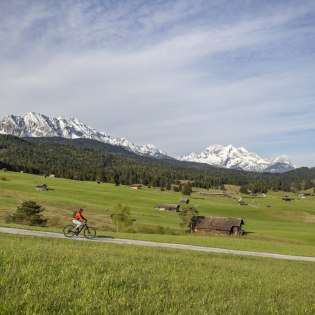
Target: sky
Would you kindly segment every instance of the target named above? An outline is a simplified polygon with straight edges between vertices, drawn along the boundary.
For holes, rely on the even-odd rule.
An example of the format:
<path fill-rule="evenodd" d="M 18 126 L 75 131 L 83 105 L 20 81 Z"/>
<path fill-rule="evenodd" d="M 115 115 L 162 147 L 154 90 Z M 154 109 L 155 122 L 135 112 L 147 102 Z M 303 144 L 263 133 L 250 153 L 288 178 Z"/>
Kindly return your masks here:
<path fill-rule="evenodd" d="M 0 119 L 10 114 L 21 116 L 28 112 L 36 112 L 51 117 L 74 117 L 100 131 L 104 131 L 114 138 L 123 137 L 138 145 L 152 144 L 174 157 L 204 151 L 206 147 L 215 144 L 243 147 L 263 158 L 273 158 L 285 153 L 296 166 L 315 167 L 315 1 L 311 0 L 192 0 L 89 0 L 0 0 Z"/>

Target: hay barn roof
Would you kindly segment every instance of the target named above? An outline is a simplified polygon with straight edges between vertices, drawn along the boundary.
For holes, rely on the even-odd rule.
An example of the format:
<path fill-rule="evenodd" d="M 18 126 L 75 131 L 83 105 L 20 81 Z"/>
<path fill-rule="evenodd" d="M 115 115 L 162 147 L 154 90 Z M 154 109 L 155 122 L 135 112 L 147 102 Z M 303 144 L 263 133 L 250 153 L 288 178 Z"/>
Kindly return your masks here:
<path fill-rule="evenodd" d="M 193 229 L 200 229 L 208 231 L 215 230 L 229 231 L 234 227 L 241 227 L 241 225 L 245 223 L 244 222 L 242 218 L 222 217 L 212 217 L 198 216 L 194 216 L 192 220 L 192 225 Z"/>

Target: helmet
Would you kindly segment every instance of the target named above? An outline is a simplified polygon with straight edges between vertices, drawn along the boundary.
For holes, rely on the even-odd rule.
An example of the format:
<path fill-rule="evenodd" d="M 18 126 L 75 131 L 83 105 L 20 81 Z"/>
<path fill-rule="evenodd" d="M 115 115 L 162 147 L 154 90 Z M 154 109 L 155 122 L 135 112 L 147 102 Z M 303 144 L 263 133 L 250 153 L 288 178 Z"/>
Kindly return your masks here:
<path fill-rule="evenodd" d="M 83 211 L 83 208 L 79 208 L 78 211 L 81 212 Z"/>

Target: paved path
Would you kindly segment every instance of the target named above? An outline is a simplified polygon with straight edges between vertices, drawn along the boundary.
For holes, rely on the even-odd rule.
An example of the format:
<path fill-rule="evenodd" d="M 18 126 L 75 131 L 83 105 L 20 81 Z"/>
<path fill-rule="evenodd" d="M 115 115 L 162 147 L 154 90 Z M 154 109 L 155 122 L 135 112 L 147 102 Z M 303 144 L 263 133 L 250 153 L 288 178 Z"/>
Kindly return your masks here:
<path fill-rule="evenodd" d="M 87 240 L 86 238 L 78 236 L 67 240 L 86 241 L 101 242 L 106 243 L 123 244 L 143 246 L 157 247 L 188 250 L 203 252 L 207 252 L 229 254 L 261 257 L 281 259 L 292 260 L 308 261 L 315 262 L 315 257 L 299 256 L 288 255 L 256 252 L 239 250 L 223 249 L 218 248 L 188 245 L 168 243 L 164 243 L 147 241 L 135 240 L 121 239 L 101 237 L 97 237 L 92 240 Z M 60 238 L 65 239 L 65 236 L 62 234 L 47 232 L 7 228 L 0 227 L 0 233 L 4 233 L 24 235 L 37 236 L 55 238 Z"/>

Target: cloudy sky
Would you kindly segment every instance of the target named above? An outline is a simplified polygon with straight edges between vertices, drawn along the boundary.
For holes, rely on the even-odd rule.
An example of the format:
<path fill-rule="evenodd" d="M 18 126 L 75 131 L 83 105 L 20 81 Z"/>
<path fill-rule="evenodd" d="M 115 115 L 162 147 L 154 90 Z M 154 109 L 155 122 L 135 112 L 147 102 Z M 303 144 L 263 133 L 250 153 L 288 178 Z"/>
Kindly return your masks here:
<path fill-rule="evenodd" d="M 199 153 L 211 144 L 232 145 L 245 148 L 266 159 L 285 154 L 298 166 L 315 166 L 315 0 L 287 0 L 177 0 L 100 0 L 96 1 L 74 0 L 0 0 L 0 119 L 8 114 L 21 115 L 31 111 L 41 113 L 50 117 L 75 117 L 100 131 L 104 131 L 113 137 L 124 137 L 138 145 L 151 143 L 175 157 L 193 152 Z"/>

